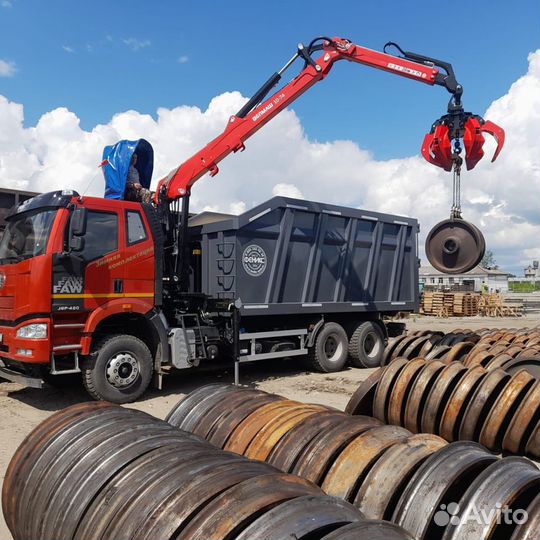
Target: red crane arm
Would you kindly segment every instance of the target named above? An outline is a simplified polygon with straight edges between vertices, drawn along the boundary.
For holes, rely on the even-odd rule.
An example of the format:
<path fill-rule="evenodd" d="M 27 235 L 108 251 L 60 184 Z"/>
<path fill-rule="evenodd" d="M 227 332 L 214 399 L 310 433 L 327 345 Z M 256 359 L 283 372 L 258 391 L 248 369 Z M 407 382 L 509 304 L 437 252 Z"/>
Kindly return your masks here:
<path fill-rule="evenodd" d="M 231 116 L 224 131 L 207 145 L 160 181 L 156 193 L 156 202 L 175 200 L 190 194 L 191 187 L 200 178 L 207 173 L 214 177 L 219 171 L 217 164 L 232 152 L 242 151 L 246 140 L 316 83 L 327 76 L 335 62 L 339 60 L 347 60 L 385 71 L 431 85 L 438 84 L 444 86 L 459 99 L 462 89 L 456 82 L 451 66 L 443 62 L 411 53 L 405 53 L 398 48 L 404 56 L 395 56 L 361 47 L 345 39 L 336 37 L 332 39 L 323 38 L 323 44 L 306 49 L 300 44 L 296 54 L 278 73 L 274 74 L 255 96 L 235 115 Z M 265 96 L 298 57 L 306 62 L 305 68 L 290 82 L 267 99 L 263 100 Z M 315 60 L 310 57 L 314 50 L 322 51 L 321 56 Z M 443 67 L 447 74 L 443 74 L 436 66 Z"/>

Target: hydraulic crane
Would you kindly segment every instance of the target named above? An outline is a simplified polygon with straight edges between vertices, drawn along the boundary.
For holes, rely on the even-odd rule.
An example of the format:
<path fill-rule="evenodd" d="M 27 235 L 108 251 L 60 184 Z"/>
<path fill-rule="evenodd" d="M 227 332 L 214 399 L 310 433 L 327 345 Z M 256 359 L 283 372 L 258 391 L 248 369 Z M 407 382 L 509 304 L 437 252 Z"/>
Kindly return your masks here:
<path fill-rule="evenodd" d="M 232 152 L 242 151 L 246 140 L 316 83 L 324 79 L 338 60 L 355 62 L 427 84 L 445 87 L 451 95 L 447 113 L 434 123 L 421 148 L 428 162 L 454 173 L 455 198 L 450 219 L 437 224 L 428 237 L 426 252 L 433 265 L 449 273 L 472 267 L 484 249 L 483 238 L 477 227 L 462 219 L 459 204 L 459 178 L 462 160 L 470 170 L 483 155 L 484 132 L 493 134 L 498 140 L 497 156 L 505 140 L 502 128 L 462 109 L 462 90 L 449 63 L 405 51 L 389 42 L 382 53 L 360 47 L 345 39 L 321 37 L 299 46 L 293 57 L 276 73 L 229 120 L 223 133 L 159 182 L 153 205 L 123 199 L 127 168 L 132 159 L 124 144 L 113 148 L 122 167 L 115 169 L 107 156 L 103 171 L 114 169 L 117 197 L 87 197 L 70 190 L 47 192 L 22 203 L 10 212 L 0 247 L 0 377 L 40 388 L 44 378 L 80 373 L 91 396 L 123 404 L 141 396 L 155 374 L 158 383 L 171 371 L 195 368 L 201 362 L 235 360 L 235 374 L 240 362 L 303 356 L 314 369 L 327 372 L 340 370 L 349 359 L 359 367 L 379 366 L 390 329 L 383 316 L 418 310 L 417 221 L 413 218 L 282 197 L 273 198 L 237 216 L 199 214 L 189 221 L 189 199 L 193 184 L 205 174 L 217 175 L 219 162 Z M 149 186 L 152 156 L 150 143 L 141 140 L 136 143 L 138 172 Z M 296 60 L 304 64 L 299 74 L 277 91 L 272 91 Z M 385 52 L 397 47 L 398 56 Z"/>
<path fill-rule="evenodd" d="M 187 270 L 185 252 L 188 241 L 189 196 L 194 183 L 207 173 L 212 177 L 219 173 L 218 163 L 231 153 L 244 150 L 246 140 L 318 82 L 326 78 L 337 61 L 346 60 L 378 69 L 426 84 L 444 87 L 451 95 L 447 114 L 434 122 L 422 145 L 422 154 L 427 161 L 448 171 L 454 170 L 454 201 L 450 220 L 438 225 L 438 233 L 432 244 L 426 245 L 427 256 L 435 267 L 447 272 L 461 272 L 476 265 L 482 256 L 485 245 L 478 229 L 461 219 L 459 198 L 462 140 L 465 147 L 465 161 L 468 169 L 472 169 L 483 156 L 484 133 L 492 134 L 497 140 L 497 148 L 492 160 L 497 157 L 504 143 L 504 130 L 492 122 L 464 110 L 462 103 L 463 86 L 457 81 L 451 64 L 434 58 L 402 50 L 396 43 L 390 42 L 386 44 L 382 53 L 355 44 L 344 38 L 317 37 L 306 46 L 299 44 L 296 53 L 279 71 L 273 74 L 236 114 L 231 116 L 224 131 L 206 146 L 175 169 L 159 182 L 154 201 L 164 209 L 169 203 L 182 199 L 182 210 L 176 224 L 169 228 L 171 235 L 171 246 L 175 246 L 174 279 L 185 282 Z M 285 72 L 298 60 L 305 62 L 303 68 L 294 79 L 267 98 L 268 93 L 280 82 Z M 397 49 L 399 56 L 386 53 L 391 48 Z M 322 52 L 317 58 L 313 58 L 316 52 Z"/>

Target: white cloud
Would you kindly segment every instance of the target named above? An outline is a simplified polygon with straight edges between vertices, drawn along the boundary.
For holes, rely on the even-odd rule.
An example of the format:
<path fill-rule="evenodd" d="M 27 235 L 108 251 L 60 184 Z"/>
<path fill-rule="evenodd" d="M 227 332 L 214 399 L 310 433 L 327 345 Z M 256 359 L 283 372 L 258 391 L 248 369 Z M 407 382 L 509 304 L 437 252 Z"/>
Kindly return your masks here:
<path fill-rule="evenodd" d="M 4 8 L 11 8 L 13 5 L 11 1 L 9 0 L 2 0 L 0 3 L 0 5 Z"/>
<path fill-rule="evenodd" d="M 292 198 L 305 199 L 304 195 L 302 193 L 294 184 L 282 183 L 278 183 L 273 187 L 272 192 L 272 196 L 281 196 L 288 197 Z"/>
<path fill-rule="evenodd" d="M 139 51 L 140 49 L 148 47 L 151 45 L 151 41 L 147 39 L 143 40 L 136 39 L 136 38 L 131 37 L 129 38 L 123 39 L 123 43 L 129 47 L 135 52 Z"/>
<path fill-rule="evenodd" d="M 432 225 L 449 215 L 451 200 L 451 175 L 428 164 L 418 155 L 403 159 L 376 161 L 369 152 L 352 141 L 341 140 L 319 143 L 308 139 L 296 114 L 291 110 L 286 110 L 245 143 L 248 149 L 221 162 L 219 176 L 201 179 L 193 189 L 192 209 L 239 213 L 277 194 L 285 195 L 417 217 L 421 224 L 421 244 Z M 23 107 L 0 96 L 0 182 L 1 186 L 43 191 L 73 187 L 81 192 L 89 185 L 87 194 L 102 195 L 104 184 L 98 165 L 103 147 L 122 138 L 146 138 L 153 144 L 156 156 L 154 183 L 222 131 L 229 117 L 246 101 L 237 91 L 214 97 L 205 111 L 188 105 L 171 109 L 159 108 L 155 117 L 135 111 L 127 111 L 115 115 L 108 124 L 95 126 L 91 131 L 82 130 L 77 115 L 61 107 L 43 115 L 35 127 L 23 128 Z M 507 135 L 506 145 L 496 163 L 488 162 L 494 145 L 486 142 L 486 158 L 473 170 L 462 175 L 464 217 L 478 225 L 485 234 L 488 248 L 493 251 L 499 264 L 517 272 L 535 257 L 540 258 L 540 222 L 538 208 L 540 189 L 540 50 L 530 55 L 528 72 L 511 86 L 507 94 L 491 104 L 484 116 L 503 126 Z M 420 146 L 423 133 L 416 134 Z"/>
<path fill-rule="evenodd" d="M 62 48 L 65 52 L 70 53 L 70 54 L 75 53 L 75 49 L 67 45 L 63 45 Z"/>
<path fill-rule="evenodd" d="M 185 55 L 181 55 L 177 60 L 178 63 L 183 64 L 187 63 L 189 60 L 189 56 Z"/>
<path fill-rule="evenodd" d="M 13 77 L 17 70 L 15 62 L 0 59 L 0 77 Z"/>

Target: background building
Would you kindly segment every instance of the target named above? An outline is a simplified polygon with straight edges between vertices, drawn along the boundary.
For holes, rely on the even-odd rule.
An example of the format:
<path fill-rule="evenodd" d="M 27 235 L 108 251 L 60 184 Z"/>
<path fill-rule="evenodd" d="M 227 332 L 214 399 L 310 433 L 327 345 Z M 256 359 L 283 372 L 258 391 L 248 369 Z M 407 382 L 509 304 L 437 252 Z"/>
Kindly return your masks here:
<path fill-rule="evenodd" d="M 510 274 L 504 271 L 488 269 L 478 266 L 466 273 L 452 275 L 444 274 L 430 266 L 421 266 L 419 273 L 420 285 L 424 290 L 444 290 L 484 292 L 508 292 L 508 281 Z"/>
<path fill-rule="evenodd" d="M 5 227 L 5 217 L 13 206 L 39 194 L 37 193 L 4 188 L 0 188 L 0 237 Z"/>

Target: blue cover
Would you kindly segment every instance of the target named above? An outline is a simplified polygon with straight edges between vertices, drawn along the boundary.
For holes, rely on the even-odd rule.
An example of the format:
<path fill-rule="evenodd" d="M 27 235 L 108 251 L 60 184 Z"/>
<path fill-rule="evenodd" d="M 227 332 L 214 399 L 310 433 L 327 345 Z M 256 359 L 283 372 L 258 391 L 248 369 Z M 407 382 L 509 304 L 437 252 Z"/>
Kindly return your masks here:
<path fill-rule="evenodd" d="M 137 155 L 137 162 L 135 166 L 139 173 L 140 179 L 140 184 L 149 190 L 153 169 L 153 149 L 150 143 L 144 139 L 140 139 L 134 141 L 126 140 L 122 140 L 111 146 L 105 146 L 103 153 L 103 158 L 102 167 L 106 185 L 105 190 L 105 198 L 112 199 L 123 199 L 125 194 L 126 184 L 132 156 L 135 152 Z"/>

